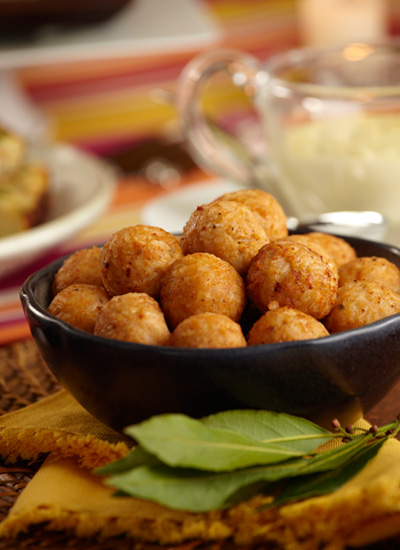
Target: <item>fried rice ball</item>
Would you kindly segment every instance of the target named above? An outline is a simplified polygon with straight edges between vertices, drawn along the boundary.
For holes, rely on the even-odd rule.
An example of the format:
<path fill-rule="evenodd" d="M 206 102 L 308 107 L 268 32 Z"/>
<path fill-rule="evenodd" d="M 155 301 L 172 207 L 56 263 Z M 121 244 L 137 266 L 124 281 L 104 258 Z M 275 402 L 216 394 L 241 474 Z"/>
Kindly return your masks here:
<path fill-rule="evenodd" d="M 101 311 L 98 317 L 95 325 L 94 334 L 103 337 L 132 342 L 150 345 L 164 345 L 169 337 L 170 333 L 162 311 L 157 301 L 146 293 L 128 293 L 112 297 L 111 299 Z"/>
<path fill-rule="evenodd" d="M 160 298 L 161 306 L 170 327 L 174 328 L 186 318 L 199 313 L 210 312 L 224 314 L 235 321 L 239 320 L 246 304 L 246 295 L 244 281 L 235 269 L 227 262 L 211 254 L 205 253 L 195 253 L 183 257 L 175 261 L 170 267 L 162 280 Z"/>
<path fill-rule="evenodd" d="M 174 347 L 203 348 L 230 348 L 245 347 L 247 344 L 240 325 L 225 315 L 210 312 L 206 312 L 191 316 L 183 320 L 175 329 L 172 333 L 167 345 Z"/>
<path fill-rule="evenodd" d="M 245 189 L 223 194 L 216 200 L 225 200 L 237 202 L 243 204 L 258 216 L 270 241 L 286 237 L 288 235 L 287 222 L 287 218 L 281 206 L 274 196 L 264 190 L 258 189 Z"/>
<path fill-rule="evenodd" d="M 228 262 L 242 275 L 247 271 L 250 261 L 260 248 L 269 241 L 259 217 L 246 206 L 237 202 L 221 200 L 199 206 L 192 214 L 184 227 L 182 246 L 184 254 L 192 254 L 198 252 L 204 252 L 212 254 Z"/>
<path fill-rule="evenodd" d="M 161 279 L 169 266 L 178 258 L 182 257 L 182 250 L 176 238 L 170 233 L 160 228 L 140 224 L 138 225 L 124 228 L 115 233 L 106 243 L 102 249 L 101 260 L 102 276 L 104 286 L 111 296 L 134 292 L 144 292 L 155 298 L 159 296 Z"/>
<path fill-rule="evenodd" d="M 338 278 L 338 269 L 336 264 L 333 258 L 321 244 L 314 240 L 307 234 L 292 234 L 285 238 L 285 240 L 299 242 L 305 245 L 320 255 L 323 260 L 329 265 L 330 269 L 334 272 L 336 277 Z"/>
<path fill-rule="evenodd" d="M 73 284 L 62 290 L 53 298 L 48 308 L 48 312 L 58 318 L 81 330 L 89 333 L 93 333 L 96 320 L 101 310 L 109 302 L 110 297 L 103 287 L 92 285 L 78 283 Z"/>
<path fill-rule="evenodd" d="M 319 232 L 310 232 L 305 235 L 326 250 L 326 251 L 333 259 L 338 268 L 347 263 L 357 258 L 357 252 L 346 240 L 340 237 L 330 234 Z"/>
<path fill-rule="evenodd" d="M 324 259 L 321 255 L 302 243 L 289 240 L 278 240 L 264 246 L 257 254 L 251 262 L 247 276 L 247 290 L 249 298 L 259 311 L 264 312 L 268 310 L 271 303 L 276 301 L 281 307 L 286 306 L 298 309 L 318 319 L 325 317 L 330 311 L 336 300 L 338 281 L 336 273 Z"/>
<path fill-rule="evenodd" d="M 53 280 L 52 289 L 53 296 L 65 288 L 72 284 L 77 283 L 89 284 L 99 286 L 103 286 L 101 271 L 101 261 L 100 263 L 101 249 L 98 247 L 78 250 L 69 256 L 57 272 Z"/>
<path fill-rule="evenodd" d="M 375 281 L 400 293 L 400 270 L 396 265 L 385 258 L 372 256 L 373 257 L 360 257 L 342 266 L 339 271 L 339 287 L 349 282 L 358 281 Z"/>
<path fill-rule="evenodd" d="M 323 323 L 311 316 L 293 308 L 285 307 L 279 307 L 264 313 L 255 323 L 249 332 L 248 339 L 248 345 L 254 345 L 283 342 L 313 339 L 324 337 L 330 335 Z"/>
<path fill-rule="evenodd" d="M 339 288 L 336 303 L 332 310 L 323 322 L 330 333 L 335 333 L 364 326 L 383 318 L 400 312 L 400 294 L 376 282 L 370 281 L 358 281 L 345 284 Z"/>

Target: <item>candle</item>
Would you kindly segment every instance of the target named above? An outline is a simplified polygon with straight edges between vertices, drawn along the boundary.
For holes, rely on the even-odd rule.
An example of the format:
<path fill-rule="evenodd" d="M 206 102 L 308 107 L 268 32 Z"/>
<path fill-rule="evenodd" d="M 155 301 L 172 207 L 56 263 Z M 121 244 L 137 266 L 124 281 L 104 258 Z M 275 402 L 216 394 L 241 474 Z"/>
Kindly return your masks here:
<path fill-rule="evenodd" d="M 388 9 L 387 0 L 298 0 L 298 17 L 300 37 L 304 45 L 320 47 L 359 41 L 374 41 L 387 35 Z"/>

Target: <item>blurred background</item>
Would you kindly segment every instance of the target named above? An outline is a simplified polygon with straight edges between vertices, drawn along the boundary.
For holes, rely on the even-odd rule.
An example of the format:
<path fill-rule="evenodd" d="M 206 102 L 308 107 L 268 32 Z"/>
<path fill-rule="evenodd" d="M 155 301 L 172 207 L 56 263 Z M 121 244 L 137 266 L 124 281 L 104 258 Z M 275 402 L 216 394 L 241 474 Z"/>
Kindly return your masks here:
<path fill-rule="evenodd" d="M 384 33 L 395 35 L 400 32 L 400 0 L 112 0 L 78 2 L 72 1 L 55 3 L 44 0 L 15 0 L 11 2 L 0 2 L 0 72 L 2 83 L 0 120 L 31 136 L 50 136 L 52 140 L 61 141 L 114 160 L 128 170 L 135 170 L 147 155 L 151 156 L 157 141 L 173 143 L 179 141 L 174 108 L 170 103 L 180 71 L 197 52 L 213 46 L 229 46 L 250 52 L 262 61 L 280 51 L 307 43 L 314 45 L 374 37 Z M 209 91 L 208 100 L 210 113 L 235 124 L 235 117 L 248 110 L 245 99 L 228 84 Z M 132 154 L 141 145 L 141 155 Z"/>

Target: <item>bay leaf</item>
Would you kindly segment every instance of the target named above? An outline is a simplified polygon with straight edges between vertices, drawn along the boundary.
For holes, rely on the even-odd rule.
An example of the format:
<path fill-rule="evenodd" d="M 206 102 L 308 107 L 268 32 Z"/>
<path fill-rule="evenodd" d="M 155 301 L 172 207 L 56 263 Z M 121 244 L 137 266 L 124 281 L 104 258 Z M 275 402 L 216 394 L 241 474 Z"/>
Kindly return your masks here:
<path fill-rule="evenodd" d="M 171 508 L 197 512 L 204 512 L 224 508 L 257 494 L 272 492 L 277 481 L 287 480 L 284 491 L 275 499 L 272 505 L 279 505 L 289 501 L 301 499 L 333 491 L 352 477 L 378 452 L 382 439 L 377 441 L 364 448 L 361 438 L 356 444 L 346 443 L 342 447 L 329 451 L 331 456 L 337 454 L 336 468 L 330 468 L 334 461 L 321 461 L 313 466 L 314 457 L 310 459 L 298 458 L 267 466 L 259 466 L 228 472 L 209 472 L 186 468 L 175 468 L 162 464 L 151 466 L 143 466 L 118 474 L 106 481 L 111 486 L 120 490 L 120 494 L 124 494 L 157 502 Z"/>
<path fill-rule="evenodd" d="M 160 463 L 159 459 L 141 447 L 137 446 L 131 450 L 123 457 L 111 463 L 96 469 L 95 472 L 100 475 L 108 475 L 117 474 L 128 471 L 139 466 L 148 465 L 154 465 Z"/>
<path fill-rule="evenodd" d="M 259 464 L 271 464 L 295 457 L 299 457 L 304 454 L 301 450 L 291 449 L 274 442 L 258 442 L 236 432 L 210 427 L 201 421 L 179 414 L 168 414 L 155 416 L 139 424 L 126 428 L 125 433 L 132 437 L 147 451 L 155 455 L 163 462 L 171 466 L 187 467 L 213 471 L 227 471 Z"/>
<path fill-rule="evenodd" d="M 236 502 L 260 493 L 272 496 L 278 494 L 272 505 L 280 505 L 284 503 L 330 492 L 341 486 L 365 466 L 375 455 L 388 437 L 395 437 L 400 431 L 399 419 L 381 428 L 373 427 L 369 430 L 355 427 L 351 434 L 339 427 L 337 437 L 343 438 L 347 442 L 334 448 L 317 453 L 313 452 L 313 446 L 335 435 L 306 421 L 278 413 L 264 415 L 255 411 L 229 411 L 198 420 L 182 415 L 161 415 L 125 430 L 141 444 L 124 458 L 116 463 L 102 469 L 108 476 L 104 482 L 118 490 L 116 495 L 128 495 L 155 501 L 172 508 L 196 512 L 203 512 L 227 507 Z"/>
<path fill-rule="evenodd" d="M 175 468 L 163 464 L 156 466 L 143 466 L 114 476 L 105 480 L 105 483 L 114 488 L 119 489 L 119 493 L 157 502 L 170 508 L 196 512 L 204 512 L 224 508 L 230 496 L 244 487 L 249 487 L 260 481 L 265 482 L 266 470 L 274 467 L 257 467 L 238 470 L 231 472 L 208 472 L 195 469 Z M 261 487 L 257 485 L 257 493 Z M 278 468 L 281 471 L 280 464 Z"/>
<path fill-rule="evenodd" d="M 373 437 L 371 434 L 365 434 L 354 437 L 352 440 L 338 446 L 315 455 L 308 459 L 306 463 L 301 468 L 299 474 L 307 474 L 325 471 L 341 467 L 349 461 L 352 460 Z"/>
<path fill-rule="evenodd" d="M 284 488 L 279 495 L 272 503 L 273 506 L 285 504 L 289 502 L 302 500 L 313 497 L 331 493 L 345 484 L 367 465 L 377 454 L 387 438 L 383 438 L 374 441 L 360 449 L 341 466 L 333 469 L 329 469 L 312 474 L 298 476 L 287 481 Z"/>
<path fill-rule="evenodd" d="M 335 437 L 333 433 L 308 420 L 288 414 L 262 410 L 252 410 L 235 410 L 225 411 L 211 415 L 202 419 L 205 424 L 210 427 L 236 432 L 257 441 L 261 441 L 271 443 L 276 443 L 286 448 L 300 451 L 304 453 L 308 453 L 331 438 Z"/>

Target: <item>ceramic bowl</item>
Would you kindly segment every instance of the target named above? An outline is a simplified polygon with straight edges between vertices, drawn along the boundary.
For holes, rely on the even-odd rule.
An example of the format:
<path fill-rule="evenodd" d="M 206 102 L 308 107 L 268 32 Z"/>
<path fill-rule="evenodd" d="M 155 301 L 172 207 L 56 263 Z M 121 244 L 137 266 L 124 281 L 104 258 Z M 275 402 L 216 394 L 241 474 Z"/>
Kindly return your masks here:
<path fill-rule="evenodd" d="M 59 259 L 32 275 L 22 286 L 21 299 L 32 333 L 45 362 L 64 387 L 93 415 L 119 432 L 126 426 L 160 413 L 178 412 L 197 417 L 228 409 L 245 408 L 274 410 L 302 416 L 329 428 L 332 418 L 338 418 L 344 425 L 353 422 L 369 411 L 385 396 L 400 376 L 400 313 L 358 329 L 350 330 L 321 339 L 254 346 L 237 349 L 184 349 L 144 345 L 112 340 L 84 333 L 45 312 L 51 300 L 51 281 L 64 259 Z M 400 249 L 375 242 L 354 238 L 347 239 L 362 256 L 373 255 L 386 257 L 400 267 Z"/>

